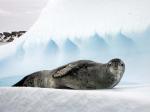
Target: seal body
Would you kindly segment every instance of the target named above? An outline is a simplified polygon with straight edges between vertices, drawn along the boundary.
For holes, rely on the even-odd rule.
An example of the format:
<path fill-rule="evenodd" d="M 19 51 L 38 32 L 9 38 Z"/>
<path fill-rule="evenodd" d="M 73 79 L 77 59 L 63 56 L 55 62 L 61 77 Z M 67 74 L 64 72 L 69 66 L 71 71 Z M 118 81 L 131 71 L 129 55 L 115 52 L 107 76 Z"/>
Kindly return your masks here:
<path fill-rule="evenodd" d="M 52 88 L 56 88 L 63 89 L 61 88 L 76 89 L 97 89 L 112 88 L 116 85 L 118 84 L 122 77 L 125 70 L 125 65 L 122 60 L 118 59 L 112 59 L 112 60 L 105 64 L 97 63 L 93 61 L 85 60 L 81 60 L 74 62 L 68 64 L 60 67 L 56 69 L 52 70 L 45 70 L 37 72 L 36 72 L 25 77 L 20 81 L 13 86 L 20 86 L 35 87 Z"/>

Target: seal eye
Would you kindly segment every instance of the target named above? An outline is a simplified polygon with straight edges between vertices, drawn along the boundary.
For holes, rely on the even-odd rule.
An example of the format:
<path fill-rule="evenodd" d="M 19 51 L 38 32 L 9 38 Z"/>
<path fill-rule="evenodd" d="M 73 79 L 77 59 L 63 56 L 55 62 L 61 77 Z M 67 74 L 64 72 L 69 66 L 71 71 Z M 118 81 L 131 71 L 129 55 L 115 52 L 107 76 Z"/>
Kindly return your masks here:
<path fill-rule="evenodd" d="M 121 64 L 121 66 L 124 66 L 124 64 Z"/>
<path fill-rule="evenodd" d="M 113 64 L 109 63 L 109 67 L 110 66 Z"/>

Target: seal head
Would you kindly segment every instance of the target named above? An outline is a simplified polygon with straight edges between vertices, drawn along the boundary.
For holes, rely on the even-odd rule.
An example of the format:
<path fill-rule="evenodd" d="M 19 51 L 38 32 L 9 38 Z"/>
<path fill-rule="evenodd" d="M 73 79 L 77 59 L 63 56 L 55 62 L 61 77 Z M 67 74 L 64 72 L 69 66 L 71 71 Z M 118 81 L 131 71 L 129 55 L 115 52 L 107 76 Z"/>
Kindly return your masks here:
<path fill-rule="evenodd" d="M 113 85 L 113 87 L 118 84 L 122 77 L 125 70 L 125 65 L 123 61 L 120 59 L 116 58 L 111 60 L 110 60 L 107 65 L 108 67 L 108 72 L 112 74 L 116 81 Z"/>

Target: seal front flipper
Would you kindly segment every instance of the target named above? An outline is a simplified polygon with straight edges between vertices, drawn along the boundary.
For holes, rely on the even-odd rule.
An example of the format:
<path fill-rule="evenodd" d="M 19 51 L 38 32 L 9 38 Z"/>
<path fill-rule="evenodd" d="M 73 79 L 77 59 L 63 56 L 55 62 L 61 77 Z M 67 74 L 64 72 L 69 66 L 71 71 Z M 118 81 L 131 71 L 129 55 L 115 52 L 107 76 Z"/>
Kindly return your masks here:
<path fill-rule="evenodd" d="M 52 75 L 54 78 L 61 77 L 67 75 L 67 73 L 68 73 L 76 66 L 72 64 L 69 64 L 65 66 L 61 69 L 57 71 Z"/>
<path fill-rule="evenodd" d="M 93 66 L 93 61 L 81 60 L 71 63 L 68 64 L 64 66 L 59 68 L 56 70 L 55 71 L 52 76 L 54 77 L 52 78 L 57 78 L 65 76 L 70 74 L 70 72 L 76 72 L 81 69 L 83 68 L 87 68 L 89 66 Z"/>

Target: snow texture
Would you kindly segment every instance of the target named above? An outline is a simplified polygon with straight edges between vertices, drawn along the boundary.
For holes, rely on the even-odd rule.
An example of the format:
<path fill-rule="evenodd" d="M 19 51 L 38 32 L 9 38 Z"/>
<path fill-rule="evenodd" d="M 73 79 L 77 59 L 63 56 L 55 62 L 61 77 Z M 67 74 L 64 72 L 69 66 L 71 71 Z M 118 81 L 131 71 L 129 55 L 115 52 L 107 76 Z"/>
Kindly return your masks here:
<path fill-rule="evenodd" d="M 129 85 L 131 86 L 127 86 L 117 87 L 113 89 L 107 90 L 66 90 L 54 89 L 32 88 L 21 88 L 1 87 L 0 90 L 0 112 L 149 112 L 150 110 L 150 101 L 149 97 L 150 91 L 150 85 L 141 85 L 143 86 L 135 85 Z"/>

